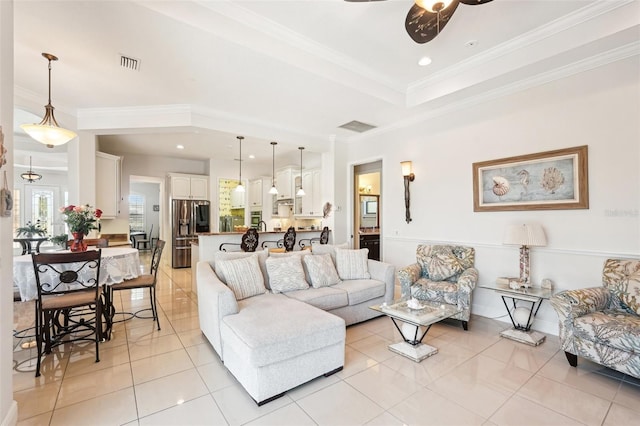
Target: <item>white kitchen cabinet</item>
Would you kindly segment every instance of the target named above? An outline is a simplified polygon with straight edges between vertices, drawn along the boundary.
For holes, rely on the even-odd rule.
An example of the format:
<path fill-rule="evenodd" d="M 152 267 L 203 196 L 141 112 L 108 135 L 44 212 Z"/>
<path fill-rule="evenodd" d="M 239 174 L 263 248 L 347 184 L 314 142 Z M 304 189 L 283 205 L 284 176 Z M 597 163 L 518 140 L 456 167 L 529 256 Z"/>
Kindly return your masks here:
<path fill-rule="evenodd" d="M 206 200 L 208 199 L 208 176 L 199 175 L 177 174 L 169 174 L 172 199 L 183 199 Z"/>
<path fill-rule="evenodd" d="M 118 215 L 120 211 L 121 190 L 121 157 L 96 151 L 96 203 L 95 207 L 102 210 L 102 219 L 115 219 Z"/>
<path fill-rule="evenodd" d="M 321 185 L 321 171 L 318 169 L 311 170 L 303 171 L 301 180 L 305 195 L 301 197 L 296 197 L 296 202 L 300 203 L 296 210 L 296 214 L 303 216 L 322 216 L 322 203 L 321 194 L 322 190 Z"/>
<path fill-rule="evenodd" d="M 289 200 L 294 198 L 294 179 L 296 175 L 293 168 L 287 168 L 276 171 L 276 187 L 278 191 L 277 198 L 279 200 Z"/>
<path fill-rule="evenodd" d="M 263 179 L 257 179 L 249 182 L 248 188 L 249 192 L 248 199 L 249 197 L 249 207 L 262 207 L 263 203 Z"/>
<path fill-rule="evenodd" d="M 231 205 L 231 209 L 245 208 L 245 199 L 246 191 L 244 192 L 236 191 L 235 188 L 230 191 Z"/>

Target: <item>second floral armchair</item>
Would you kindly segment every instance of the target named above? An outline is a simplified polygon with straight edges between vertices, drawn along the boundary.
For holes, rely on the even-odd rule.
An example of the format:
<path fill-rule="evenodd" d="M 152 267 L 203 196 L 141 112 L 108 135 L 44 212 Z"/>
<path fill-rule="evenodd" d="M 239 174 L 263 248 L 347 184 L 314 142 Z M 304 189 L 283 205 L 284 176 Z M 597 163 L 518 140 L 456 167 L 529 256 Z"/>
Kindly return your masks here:
<path fill-rule="evenodd" d="M 475 252 L 474 248 L 464 246 L 442 245 L 418 245 L 416 252 L 416 263 L 403 268 L 398 271 L 398 278 L 401 285 L 401 292 L 403 297 L 413 297 L 419 300 L 425 300 L 452 305 L 456 305 L 461 309 L 460 313 L 452 317 L 462 321 L 463 328 L 467 331 L 470 315 L 471 297 L 478 280 L 478 271 L 474 268 Z"/>

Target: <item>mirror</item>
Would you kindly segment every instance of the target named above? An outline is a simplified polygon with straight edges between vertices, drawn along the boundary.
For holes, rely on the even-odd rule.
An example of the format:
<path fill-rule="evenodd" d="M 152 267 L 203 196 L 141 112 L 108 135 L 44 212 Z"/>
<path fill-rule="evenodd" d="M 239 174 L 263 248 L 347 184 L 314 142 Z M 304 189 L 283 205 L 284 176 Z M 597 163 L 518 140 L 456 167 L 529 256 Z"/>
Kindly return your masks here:
<path fill-rule="evenodd" d="M 379 216 L 378 212 L 379 206 L 379 195 L 360 195 L 360 228 L 375 228 L 379 227 Z"/>

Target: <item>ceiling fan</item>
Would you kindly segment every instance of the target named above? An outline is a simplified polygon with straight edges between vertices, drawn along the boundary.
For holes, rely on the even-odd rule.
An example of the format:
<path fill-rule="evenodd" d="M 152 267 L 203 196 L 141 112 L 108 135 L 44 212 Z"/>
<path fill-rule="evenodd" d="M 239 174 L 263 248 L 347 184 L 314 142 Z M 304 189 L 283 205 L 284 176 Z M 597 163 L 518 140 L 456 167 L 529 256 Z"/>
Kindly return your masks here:
<path fill-rule="evenodd" d="M 480 5 L 493 1 L 491 0 L 415 0 L 415 4 L 411 8 L 408 13 L 405 22 L 405 27 L 407 32 L 416 43 L 425 43 L 430 41 L 436 37 L 448 22 L 460 3 L 468 5 Z M 362 2 L 383 1 L 385 0 L 344 0 L 350 2 Z"/>

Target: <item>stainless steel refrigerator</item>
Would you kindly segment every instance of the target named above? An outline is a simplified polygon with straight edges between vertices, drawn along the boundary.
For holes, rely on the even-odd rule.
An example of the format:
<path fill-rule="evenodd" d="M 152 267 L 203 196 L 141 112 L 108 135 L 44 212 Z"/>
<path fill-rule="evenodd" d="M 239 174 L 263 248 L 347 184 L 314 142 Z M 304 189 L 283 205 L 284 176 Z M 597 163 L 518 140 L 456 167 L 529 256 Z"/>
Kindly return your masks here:
<path fill-rule="evenodd" d="M 210 232 L 210 202 L 203 200 L 177 200 L 172 200 L 171 224 L 172 230 L 172 267 L 176 268 L 191 267 L 191 242 L 198 242 L 198 234 Z"/>

